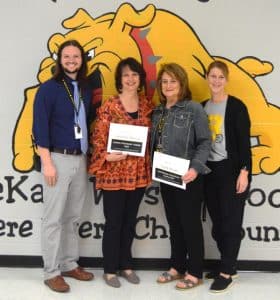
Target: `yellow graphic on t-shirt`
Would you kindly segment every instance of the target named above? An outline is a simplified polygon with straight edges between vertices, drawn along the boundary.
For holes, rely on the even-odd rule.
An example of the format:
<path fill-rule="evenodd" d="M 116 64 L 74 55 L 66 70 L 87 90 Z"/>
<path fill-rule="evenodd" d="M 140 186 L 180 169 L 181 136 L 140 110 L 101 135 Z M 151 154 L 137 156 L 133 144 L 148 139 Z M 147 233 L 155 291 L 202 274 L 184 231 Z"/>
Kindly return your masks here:
<path fill-rule="evenodd" d="M 212 135 L 212 141 L 214 141 L 217 143 L 221 142 L 219 137 L 222 137 L 222 130 L 223 118 L 222 116 L 217 114 L 218 115 L 208 115 L 209 125 L 210 130 Z"/>

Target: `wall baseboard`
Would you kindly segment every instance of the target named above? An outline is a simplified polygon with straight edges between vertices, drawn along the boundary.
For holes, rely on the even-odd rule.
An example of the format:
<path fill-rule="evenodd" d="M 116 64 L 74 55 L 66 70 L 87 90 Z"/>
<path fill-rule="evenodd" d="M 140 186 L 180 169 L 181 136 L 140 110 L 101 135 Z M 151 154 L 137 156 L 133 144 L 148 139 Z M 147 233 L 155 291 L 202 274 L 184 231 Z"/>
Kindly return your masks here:
<path fill-rule="evenodd" d="M 0 255 L 0 267 L 12 267 L 35 268 L 41 268 L 43 265 L 42 256 L 26 256 L 4 255 Z M 276 272 L 280 272 L 280 261 L 239 260 L 237 265 L 237 269 L 241 271 L 261 271 Z M 140 270 L 166 270 L 169 265 L 169 260 L 164 258 L 136 258 L 133 260 L 135 269 Z M 100 257 L 93 258 L 89 257 L 80 257 L 79 264 L 84 267 L 98 268 L 102 268 L 103 264 L 103 259 Z M 218 264 L 218 260 L 210 260 L 206 259 L 204 262 L 204 266 L 205 270 L 212 269 Z"/>

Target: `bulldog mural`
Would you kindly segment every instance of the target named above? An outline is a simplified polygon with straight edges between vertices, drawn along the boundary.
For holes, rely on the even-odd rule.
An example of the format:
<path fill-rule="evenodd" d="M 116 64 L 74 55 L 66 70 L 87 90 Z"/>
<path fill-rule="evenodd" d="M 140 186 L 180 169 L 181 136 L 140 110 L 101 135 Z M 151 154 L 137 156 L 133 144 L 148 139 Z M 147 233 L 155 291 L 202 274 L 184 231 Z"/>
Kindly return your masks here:
<path fill-rule="evenodd" d="M 109 13 L 96 18 L 92 17 L 85 10 L 80 9 L 71 17 L 63 21 L 63 27 L 69 30 L 65 35 L 57 33 L 51 36 L 48 43 L 49 56 L 42 60 L 38 75 L 39 84 L 25 89 L 25 101 L 14 131 L 13 141 L 14 167 L 19 172 L 30 172 L 33 166 L 32 127 L 32 118 L 34 97 L 39 85 L 50 78 L 52 74 L 59 45 L 68 39 L 77 39 L 84 48 L 88 58 L 88 73 L 94 93 L 94 104 L 106 100 L 108 96 L 116 93 L 114 86 L 114 70 L 120 60 L 128 56 L 132 56 L 141 61 L 147 72 L 148 76 L 147 94 L 154 102 L 158 102 L 155 90 L 155 81 L 157 72 L 161 64 L 167 62 L 177 62 L 187 70 L 194 100 L 201 101 L 209 97 L 205 81 L 205 72 L 209 64 L 217 58 L 226 62 L 230 70 L 230 81 L 228 87 L 228 92 L 243 100 L 248 108 L 252 124 L 251 135 L 255 142 L 252 147 L 253 157 L 253 174 L 263 173 L 272 174 L 280 170 L 280 141 L 279 137 L 280 123 L 280 109 L 267 101 L 261 88 L 255 80 L 256 76 L 268 74 L 274 69 L 270 62 L 251 57 L 243 58 L 236 62 L 231 61 L 226 58 L 213 56 L 206 49 L 190 25 L 183 19 L 166 10 L 158 9 L 152 4 L 148 5 L 142 10 L 135 10 L 131 4 L 123 3 L 115 13 Z"/>

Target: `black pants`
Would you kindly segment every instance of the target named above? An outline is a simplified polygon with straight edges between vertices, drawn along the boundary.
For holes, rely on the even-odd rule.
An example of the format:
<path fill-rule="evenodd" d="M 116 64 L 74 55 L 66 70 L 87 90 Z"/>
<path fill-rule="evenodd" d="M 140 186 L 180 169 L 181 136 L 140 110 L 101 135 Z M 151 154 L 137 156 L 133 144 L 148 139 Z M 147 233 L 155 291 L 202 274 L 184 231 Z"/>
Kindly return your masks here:
<path fill-rule="evenodd" d="M 202 279 L 204 250 L 203 239 L 203 234 L 201 220 L 201 207 L 202 185 L 202 181 L 199 176 L 195 181 L 188 184 L 186 190 L 181 189 L 167 185 L 161 183 L 161 192 L 170 231 L 171 255 L 170 267 L 175 269 L 182 274 L 188 270 L 188 273 Z M 187 262 L 187 256 L 188 258 L 188 265 Z"/>
<path fill-rule="evenodd" d="M 236 264 L 241 242 L 242 223 L 243 219 L 245 200 L 249 190 L 241 194 L 237 194 L 236 191 L 237 173 L 235 176 L 230 160 L 224 160 L 219 162 L 208 162 L 208 165 L 212 172 L 205 176 L 205 199 L 208 211 L 213 224 L 212 231 L 212 235 L 217 244 L 217 246 L 221 256 L 219 271 L 228 274 L 232 274 L 236 269 Z"/>
<path fill-rule="evenodd" d="M 115 273 L 119 270 L 128 269 L 132 269 L 132 261 L 131 248 L 135 232 L 135 225 L 139 206 L 145 192 L 145 188 L 138 188 L 132 191 L 119 190 L 115 191 L 111 191 L 103 190 L 103 202 L 105 221 L 105 225 L 103 237 L 102 246 L 104 261 L 104 273 Z"/>

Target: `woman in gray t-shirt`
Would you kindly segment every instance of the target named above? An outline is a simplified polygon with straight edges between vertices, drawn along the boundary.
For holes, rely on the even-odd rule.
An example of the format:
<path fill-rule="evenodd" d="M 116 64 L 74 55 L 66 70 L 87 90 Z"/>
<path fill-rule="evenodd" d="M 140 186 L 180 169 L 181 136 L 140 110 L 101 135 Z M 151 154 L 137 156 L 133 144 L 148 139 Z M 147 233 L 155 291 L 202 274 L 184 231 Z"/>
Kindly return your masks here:
<path fill-rule="evenodd" d="M 212 142 L 210 155 L 208 159 L 207 166 L 213 171 L 205 177 L 205 199 L 208 211 L 212 221 L 212 235 L 217 244 L 221 257 L 219 268 L 207 274 L 205 278 L 214 279 L 210 289 L 211 292 L 221 292 L 229 288 L 232 284 L 232 278 L 237 276 L 236 269 L 236 264 L 241 241 L 242 224 L 245 200 L 248 193 L 251 174 L 250 126 L 250 121 L 247 109 L 242 101 L 232 96 L 227 94 L 225 89 L 228 79 L 229 70 L 226 64 L 221 61 L 214 61 L 209 66 L 207 72 L 207 80 L 211 95 L 210 99 L 204 103 L 204 108 L 208 116 L 209 124 L 212 135 Z"/>

